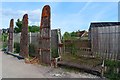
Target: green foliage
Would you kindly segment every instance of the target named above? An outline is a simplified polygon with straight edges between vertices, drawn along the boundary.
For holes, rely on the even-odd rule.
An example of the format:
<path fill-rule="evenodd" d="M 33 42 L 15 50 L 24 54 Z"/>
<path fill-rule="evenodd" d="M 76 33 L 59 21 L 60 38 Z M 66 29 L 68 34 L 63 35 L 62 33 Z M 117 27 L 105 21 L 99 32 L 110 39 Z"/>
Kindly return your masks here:
<path fill-rule="evenodd" d="M 70 33 L 71 37 L 77 37 L 77 33 L 73 31 L 73 32 Z"/>
<path fill-rule="evenodd" d="M 115 68 L 119 68 L 120 66 L 120 61 L 115 61 L 109 60 L 105 60 L 105 66 L 109 67 L 109 70 L 108 71 L 104 73 L 104 76 L 111 80 L 119 80 L 120 78 L 120 73 L 115 72 L 114 70 Z"/>
<path fill-rule="evenodd" d="M 77 34 L 77 32 L 74 32 L 74 31 L 70 33 L 69 32 L 65 32 L 63 35 L 63 40 L 73 40 L 78 39 Z"/>
<path fill-rule="evenodd" d="M 7 33 L 3 33 L 2 36 L 2 40 L 3 42 L 7 42 L 8 34 Z"/>
<path fill-rule="evenodd" d="M 16 23 L 16 27 L 14 29 L 15 33 L 20 33 L 22 29 L 22 22 L 19 18 Z M 28 28 L 29 30 L 27 31 L 32 32 L 39 32 L 39 28 L 40 30 L 39 26 L 33 25 L 32 26 L 28 26 Z"/>
<path fill-rule="evenodd" d="M 76 54 L 77 50 L 74 43 L 72 43 L 70 47 L 71 47 L 71 54 L 74 55 Z"/>
<path fill-rule="evenodd" d="M 16 27 L 14 29 L 15 33 L 17 33 L 21 32 L 22 28 L 22 21 L 21 21 L 18 19 L 16 23 Z"/>
<path fill-rule="evenodd" d="M 105 60 L 105 66 L 114 67 L 119 67 L 120 65 L 120 61 L 115 61 L 109 60 Z"/>
<path fill-rule="evenodd" d="M 52 48 L 51 51 L 52 58 L 55 58 L 59 57 L 58 52 L 59 51 L 55 48 Z"/>
<path fill-rule="evenodd" d="M 39 26 L 31 25 L 33 26 L 29 26 L 29 32 L 39 32 L 40 31 L 39 28 L 40 30 Z"/>
<path fill-rule="evenodd" d="M 35 48 L 33 44 L 29 44 L 29 54 L 30 52 L 29 56 L 33 56 L 33 55 L 35 52 Z M 14 44 L 14 51 L 15 53 L 19 53 L 20 51 L 20 43 L 16 42 Z M 33 53 L 33 54 L 32 55 L 32 53 Z"/>
<path fill-rule="evenodd" d="M 7 47 L 7 43 L 5 42 L 3 42 L 2 48 L 5 49 Z"/>
<path fill-rule="evenodd" d="M 16 42 L 14 44 L 14 51 L 15 53 L 19 53 L 20 51 L 20 43 Z"/>
<path fill-rule="evenodd" d="M 4 33 L 1 35 L 2 47 L 4 50 L 7 46 L 7 42 L 8 34 L 7 33 Z"/>
<path fill-rule="evenodd" d="M 65 32 L 63 36 L 64 41 L 65 40 L 69 40 L 71 37 L 70 33 L 69 32 Z"/>
<path fill-rule="evenodd" d="M 110 80 L 119 80 L 120 78 L 120 74 L 114 73 L 110 72 L 112 73 L 105 73 L 104 76 Z"/>
<path fill-rule="evenodd" d="M 36 49 L 34 45 L 33 44 L 29 44 L 29 56 L 31 56 L 31 57 L 36 55 L 32 55 L 36 53 L 35 49 Z"/>

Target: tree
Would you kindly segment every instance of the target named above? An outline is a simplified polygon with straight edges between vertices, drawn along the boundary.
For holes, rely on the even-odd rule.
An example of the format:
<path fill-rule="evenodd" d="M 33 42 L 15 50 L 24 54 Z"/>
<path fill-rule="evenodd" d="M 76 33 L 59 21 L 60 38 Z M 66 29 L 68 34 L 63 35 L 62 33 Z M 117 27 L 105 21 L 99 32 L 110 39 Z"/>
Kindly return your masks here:
<path fill-rule="evenodd" d="M 71 37 L 70 33 L 69 32 L 65 32 L 63 36 L 64 41 L 65 40 L 69 40 Z"/>
<path fill-rule="evenodd" d="M 21 21 L 18 19 L 16 23 L 16 27 L 14 29 L 15 33 L 17 33 L 21 32 L 22 28 L 22 21 Z"/>
<path fill-rule="evenodd" d="M 39 26 L 33 25 L 31 26 L 29 26 L 29 32 L 39 32 L 39 28 L 40 30 Z"/>
<path fill-rule="evenodd" d="M 77 33 L 73 31 L 74 32 L 69 33 L 71 34 L 71 37 L 76 37 L 77 35 Z"/>
<path fill-rule="evenodd" d="M 16 23 L 16 25 L 14 29 L 15 33 L 17 33 L 21 32 L 22 28 L 22 22 L 19 18 Z M 40 30 L 39 26 L 33 25 L 32 26 L 28 26 L 29 32 L 39 32 L 39 28 Z"/>

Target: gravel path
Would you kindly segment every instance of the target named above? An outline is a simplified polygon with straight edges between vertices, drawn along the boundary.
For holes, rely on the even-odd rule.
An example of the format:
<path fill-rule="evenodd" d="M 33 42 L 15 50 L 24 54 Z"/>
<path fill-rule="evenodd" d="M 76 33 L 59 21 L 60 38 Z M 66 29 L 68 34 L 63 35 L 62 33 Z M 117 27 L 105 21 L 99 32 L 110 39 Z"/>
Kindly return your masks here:
<path fill-rule="evenodd" d="M 97 76 L 86 73 L 81 73 L 69 72 L 61 68 L 54 68 L 47 66 L 38 65 L 32 64 L 26 64 L 25 65 L 24 60 L 19 60 L 16 58 L 10 55 L 5 54 L 1 52 L 0 53 L 1 55 L 2 53 L 2 77 L 5 78 L 98 78 Z"/>

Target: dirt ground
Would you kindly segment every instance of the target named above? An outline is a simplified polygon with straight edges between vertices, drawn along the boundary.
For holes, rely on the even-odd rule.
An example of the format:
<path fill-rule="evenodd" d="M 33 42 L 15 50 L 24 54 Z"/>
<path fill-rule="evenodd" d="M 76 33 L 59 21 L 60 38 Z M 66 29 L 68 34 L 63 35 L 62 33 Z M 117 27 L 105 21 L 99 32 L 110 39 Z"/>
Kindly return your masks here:
<path fill-rule="evenodd" d="M 0 51 L 0 54 L 2 54 L 2 77 L 5 78 L 100 78 L 96 76 L 91 74 L 85 73 L 76 72 L 72 71 L 68 71 L 61 68 L 54 68 L 49 66 L 45 66 L 32 64 L 26 64 L 25 65 L 24 60 L 19 60 L 16 58 L 10 55 L 8 55 Z"/>

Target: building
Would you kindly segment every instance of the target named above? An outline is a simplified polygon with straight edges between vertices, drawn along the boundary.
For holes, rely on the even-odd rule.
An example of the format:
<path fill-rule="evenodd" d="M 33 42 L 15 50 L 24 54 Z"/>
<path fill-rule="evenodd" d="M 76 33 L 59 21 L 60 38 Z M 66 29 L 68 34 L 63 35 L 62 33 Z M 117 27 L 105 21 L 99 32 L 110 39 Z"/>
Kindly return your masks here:
<path fill-rule="evenodd" d="M 88 40 L 88 32 L 84 30 L 83 31 L 79 31 L 77 32 L 77 36 L 82 40 Z"/>
<path fill-rule="evenodd" d="M 92 52 L 96 54 L 96 53 L 102 57 L 102 58 L 109 59 L 118 59 L 116 60 L 120 59 L 120 53 L 119 55 L 120 51 L 120 22 L 100 22 L 98 23 L 91 23 L 89 30 L 89 37 L 91 44 L 91 48 Z"/>
<path fill-rule="evenodd" d="M 83 30 L 84 31 L 79 31 L 77 32 L 77 36 L 82 37 L 86 36 L 87 35 L 88 35 L 87 31 Z"/>

